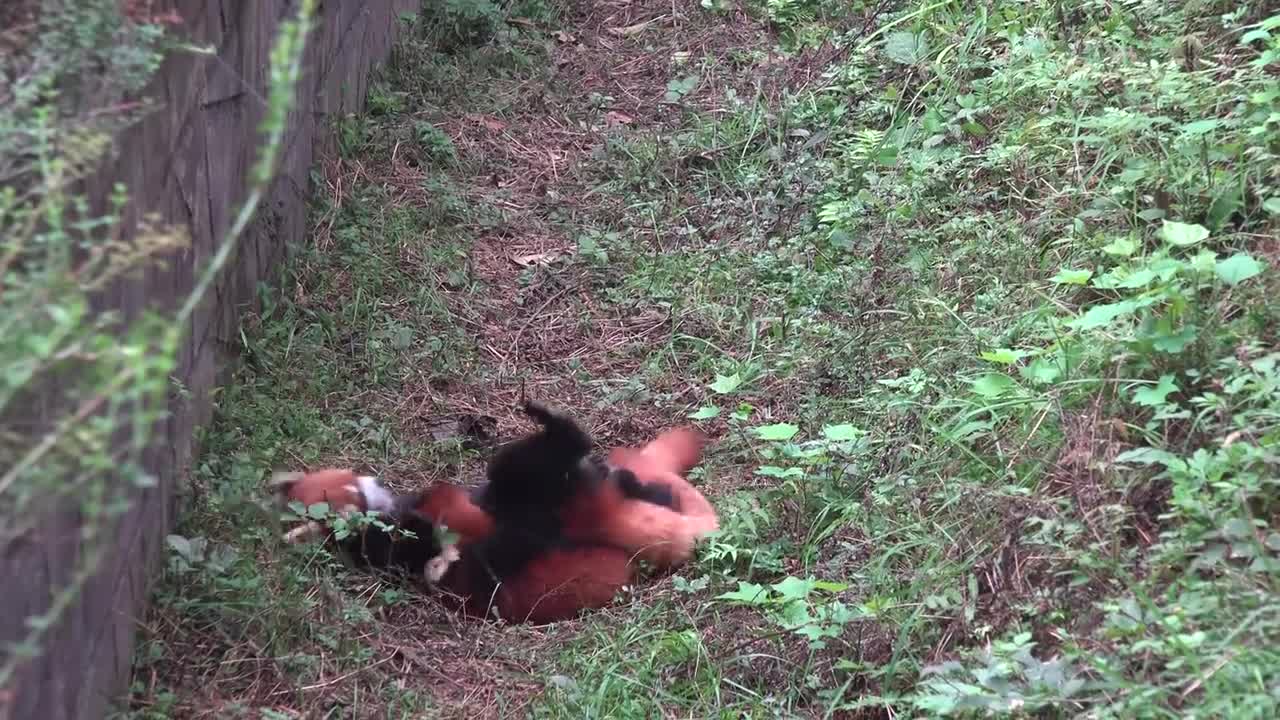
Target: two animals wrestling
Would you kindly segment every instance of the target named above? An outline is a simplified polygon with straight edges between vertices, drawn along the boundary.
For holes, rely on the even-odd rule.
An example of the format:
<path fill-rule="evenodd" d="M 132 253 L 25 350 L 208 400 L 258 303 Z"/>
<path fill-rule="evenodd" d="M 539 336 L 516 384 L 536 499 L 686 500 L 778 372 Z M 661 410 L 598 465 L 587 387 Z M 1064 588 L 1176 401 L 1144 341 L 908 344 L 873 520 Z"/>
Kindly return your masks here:
<path fill-rule="evenodd" d="M 443 482 L 405 496 L 394 494 L 375 478 L 335 469 L 278 475 L 273 483 L 282 500 L 310 506 L 322 502 L 341 513 L 375 513 L 377 520 L 337 541 L 319 521 L 310 520 L 284 535 L 289 543 L 325 537 L 358 566 L 398 571 L 439 592 L 444 601 L 471 618 L 497 616 L 509 622 L 549 623 L 609 605 L 620 590 L 639 576 L 640 561 L 659 571 L 669 571 L 691 558 L 696 541 L 719 528 L 713 505 L 683 477 L 700 459 L 706 438 L 691 427 L 668 430 L 641 448 L 615 448 L 603 459 L 592 454 L 592 438 L 573 418 L 530 400 L 522 409 L 541 426 L 539 431 L 501 446 L 487 465 L 485 485 L 474 491 Z"/>

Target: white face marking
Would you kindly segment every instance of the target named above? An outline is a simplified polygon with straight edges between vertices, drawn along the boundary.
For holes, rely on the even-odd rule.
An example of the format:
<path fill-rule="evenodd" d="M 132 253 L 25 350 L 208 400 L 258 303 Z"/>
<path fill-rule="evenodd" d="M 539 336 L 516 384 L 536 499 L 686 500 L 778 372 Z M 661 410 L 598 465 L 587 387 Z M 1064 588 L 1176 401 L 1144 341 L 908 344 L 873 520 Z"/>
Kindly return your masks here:
<path fill-rule="evenodd" d="M 376 477 L 368 476 L 359 476 L 357 480 L 359 491 L 363 495 L 368 511 L 388 512 L 392 510 L 394 505 L 394 499 L 391 493 L 379 483 Z"/>

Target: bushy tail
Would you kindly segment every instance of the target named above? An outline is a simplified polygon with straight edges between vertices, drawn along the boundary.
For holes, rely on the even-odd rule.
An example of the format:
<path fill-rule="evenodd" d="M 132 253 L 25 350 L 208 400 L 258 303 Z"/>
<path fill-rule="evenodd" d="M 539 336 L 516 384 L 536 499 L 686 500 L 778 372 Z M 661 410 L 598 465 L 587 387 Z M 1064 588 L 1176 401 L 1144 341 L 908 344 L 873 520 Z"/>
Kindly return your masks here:
<path fill-rule="evenodd" d="M 706 439 L 702 433 L 690 427 L 681 427 L 665 431 L 642 448 L 617 448 L 611 451 L 609 459 L 612 464 L 626 467 L 643 468 L 643 472 L 660 473 L 672 473 L 683 476 L 700 461 Z"/>

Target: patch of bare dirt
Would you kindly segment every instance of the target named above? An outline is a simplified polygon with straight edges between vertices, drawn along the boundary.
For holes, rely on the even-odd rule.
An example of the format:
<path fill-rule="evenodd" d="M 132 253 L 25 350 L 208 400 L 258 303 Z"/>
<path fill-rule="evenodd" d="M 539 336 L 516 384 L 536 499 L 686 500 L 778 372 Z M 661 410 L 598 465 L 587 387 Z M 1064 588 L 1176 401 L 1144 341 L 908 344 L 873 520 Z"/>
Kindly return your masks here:
<path fill-rule="evenodd" d="M 504 219 L 499 227 L 478 228 L 469 261 L 473 276 L 484 284 L 484 294 L 457 297 L 456 313 L 472 330 L 489 374 L 481 389 L 460 383 L 447 389 L 419 388 L 409 394 L 433 400 L 438 411 L 463 412 L 496 418 L 503 440 L 530 426 L 516 409 L 521 394 L 549 399 L 583 417 L 603 444 L 634 442 L 682 417 L 685 408 L 658 409 L 647 403 L 632 403 L 627 418 L 611 411 L 617 398 L 601 398 L 613 386 L 637 383 L 642 360 L 654 343 L 669 338 L 677 321 L 656 308 L 617 309 L 599 301 L 598 279 L 561 262 L 576 250 L 576 240 L 547 218 L 551 209 L 568 210 L 613 199 L 591 197 L 581 177 L 608 133 L 657 131 L 679 120 L 687 108 L 712 109 L 731 82 L 745 83 L 743 89 L 769 86 L 767 96 L 821 64 L 820 52 L 789 63 L 768 54 L 773 41 L 761 24 L 738 9 L 725 18 L 709 14 L 692 1 L 577 2 L 555 37 L 553 87 L 519 87 L 526 111 L 506 117 L 467 112 L 438 122 L 468 166 L 483 168 L 482 175 L 456 178 L 468 200 L 500 210 Z M 408 163 L 396 164 L 393 153 L 392 167 L 375 170 L 406 202 L 422 191 L 426 171 Z M 667 101 L 668 82 L 687 70 L 701 78 L 681 103 Z M 701 58 L 721 58 L 739 52 L 751 68 L 730 67 L 724 62 L 701 63 Z M 667 387 L 637 386 L 637 391 L 681 391 L 676 379 L 659 379 Z"/>

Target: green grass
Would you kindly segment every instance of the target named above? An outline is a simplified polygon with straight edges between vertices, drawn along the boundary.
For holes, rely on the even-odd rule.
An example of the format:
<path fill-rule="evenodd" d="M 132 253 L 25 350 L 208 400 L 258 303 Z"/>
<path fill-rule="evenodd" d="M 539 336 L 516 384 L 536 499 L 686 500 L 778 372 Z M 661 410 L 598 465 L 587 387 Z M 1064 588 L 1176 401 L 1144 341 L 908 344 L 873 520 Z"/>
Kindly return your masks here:
<path fill-rule="evenodd" d="M 833 4 L 803 1 L 749 6 L 680 4 L 683 23 L 613 34 L 573 8 L 524 5 L 502 11 L 535 23 L 494 23 L 486 37 L 425 17 L 372 92 L 369 115 L 343 122 L 342 194 L 320 193 L 314 241 L 244 333 L 246 364 L 220 401 L 183 534 L 209 538 L 207 559 L 168 574 L 137 670 L 136 711 L 164 696 L 189 709 L 194 687 L 265 708 L 265 687 L 296 689 L 279 707 L 354 707 L 361 694 L 400 697 L 392 670 L 417 667 L 388 648 L 408 636 L 460 685 L 482 689 L 468 711 L 541 717 L 807 717 L 972 714 L 1123 717 L 1272 717 L 1280 700 L 1276 450 L 1280 397 L 1276 338 L 1280 143 L 1279 22 L 1248 5 L 998 3 L 980 8 L 945 3 Z M 585 416 L 605 442 L 629 442 L 690 416 L 718 440 L 696 476 L 721 510 L 724 529 L 677 578 L 642 585 L 618 608 L 544 631 L 456 625 L 428 601 L 344 571 L 319 551 L 280 549 L 258 488 L 270 468 L 344 461 L 403 483 L 478 477 L 477 454 L 429 437 L 430 417 L 465 410 L 505 420 L 521 379 Z M 430 679 L 384 716 L 460 712 L 457 689 Z M 643 61 L 656 73 L 621 89 L 576 82 L 601 62 L 632 69 Z M 698 83 L 685 93 L 690 61 L 679 59 L 696 37 Z M 222 647 L 174 659 L 197 636 Z M 524 267 L 510 260 L 532 248 L 553 258 Z M 253 664 L 257 676 L 228 671 L 228 658 Z"/>

